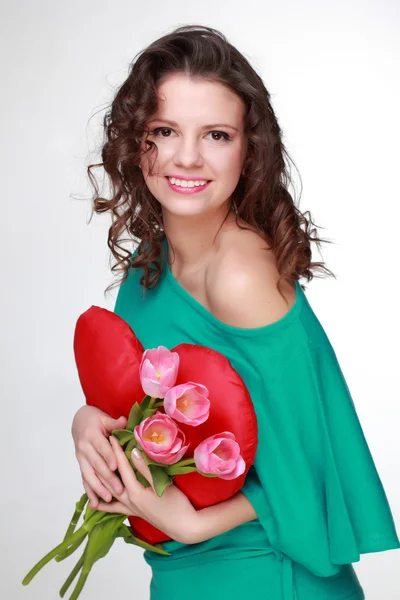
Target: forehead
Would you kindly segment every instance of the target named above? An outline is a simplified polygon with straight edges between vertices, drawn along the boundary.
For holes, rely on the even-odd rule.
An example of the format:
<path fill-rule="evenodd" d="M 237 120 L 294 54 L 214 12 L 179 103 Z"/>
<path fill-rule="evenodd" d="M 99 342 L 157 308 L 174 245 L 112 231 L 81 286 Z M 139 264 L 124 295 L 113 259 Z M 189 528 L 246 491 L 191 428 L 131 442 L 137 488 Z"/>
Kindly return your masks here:
<path fill-rule="evenodd" d="M 228 119 L 232 120 L 232 125 L 241 123 L 244 113 L 244 104 L 241 98 L 233 91 L 221 83 L 199 78 L 190 77 L 184 74 L 171 74 L 157 88 L 158 103 L 156 116 L 173 119 L 179 123 L 188 120 L 204 121 L 208 123 L 215 122 L 224 122 Z"/>

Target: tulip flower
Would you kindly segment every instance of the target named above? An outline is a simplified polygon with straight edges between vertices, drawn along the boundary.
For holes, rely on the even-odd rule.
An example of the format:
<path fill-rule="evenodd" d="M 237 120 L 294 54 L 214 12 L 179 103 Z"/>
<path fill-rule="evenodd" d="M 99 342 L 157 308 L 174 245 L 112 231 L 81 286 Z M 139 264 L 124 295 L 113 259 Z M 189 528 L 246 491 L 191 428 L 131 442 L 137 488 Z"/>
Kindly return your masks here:
<path fill-rule="evenodd" d="M 165 411 L 169 416 L 177 421 L 193 426 L 197 426 L 203 423 L 208 419 L 210 407 L 210 401 L 208 398 L 208 390 L 204 385 L 196 383 L 190 381 L 186 383 L 175 386 L 168 390 L 164 398 L 164 407 Z"/>
<path fill-rule="evenodd" d="M 226 431 L 209 437 L 199 444 L 194 451 L 194 461 L 196 466 L 200 473 L 217 475 L 222 479 L 228 480 L 236 478 L 245 471 L 246 465 L 240 454 L 240 448 L 233 433 Z"/>
<path fill-rule="evenodd" d="M 109 343 L 109 332 L 105 331 L 91 365 L 87 365 L 86 358 L 95 346 L 92 335 L 93 324 L 91 317 L 88 321 L 88 330 L 80 334 L 83 379 L 87 384 L 87 404 L 97 406 L 94 383 L 98 378 L 97 368 L 99 356 L 103 361 L 99 371 L 107 374 L 98 386 L 98 392 L 103 399 L 111 391 L 110 406 L 114 412 L 128 411 L 127 402 L 132 392 L 132 403 L 125 428 L 112 430 L 112 434 L 121 446 L 138 481 L 146 488 L 151 485 L 133 463 L 131 453 L 138 446 L 151 474 L 155 492 L 160 498 L 176 476 L 195 473 L 211 478 L 234 479 L 244 473 L 246 467 L 234 434 L 228 431 L 209 437 L 198 445 L 191 457 L 183 457 L 191 446 L 189 433 L 182 431 L 177 422 L 195 427 L 209 419 L 210 409 L 209 390 L 205 385 L 191 381 L 176 385 L 179 365 L 182 359 L 182 372 L 179 381 L 186 381 L 185 374 L 192 371 L 185 358 L 195 362 L 194 348 L 187 344 L 182 344 L 180 350 L 183 355 L 161 346 L 145 350 L 131 330 L 127 331 L 119 341 L 111 344 L 113 351 L 104 357 L 104 345 Z M 25 587 L 53 558 L 57 563 L 72 555 L 86 540 L 86 546 L 59 592 L 62 599 L 77 578 L 69 600 L 78 600 L 94 564 L 108 554 L 117 538 L 122 538 L 124 542 L 164 556 L 171 556 L 158 541 L 169 537 L 144 520 L 133 515 L 128 517 L 132 525 L 128 528 L 123 522 L 128 518 L 125 514 L 103 512 L 90 506 L 85 492 L 76 504 L 74 512 L 62 541 L 36 563 L 21 582 Z M 220 379 L 216 376 L 213 397 L 223 403 L 220 414 L 223 423 L 223 410 L 229 411 L 230 406 L 225 406 L 225 399 L 233 396 L 236 403 L 240 400 L 252 408 L 250 396 L 230 373 L 226 373 L 226 359 L 213 351 L 209 359 L 215 359 L 215 375 L 222 363 L 228 391 L 219 400 L 218 393 L 222 386 Z M 119 346 L 125 347 L 126 337 L 132 350 L 132 356 L 119 356 Z M 195 361 L 199 369 L 203 368 L 204 348 L 198 347 L 200 359 Z M 120 380 L 124 378 L 126 365 L 130 372 L 121 392 Z M 138 374 L 145 396 L 140 402 L 141 389 L 138 384 Z M 250 434 L 254 435 L 254 423 L 248 418 L 247 423 L 252 427 Z M 109 380 L 112 373 L 114 378 L 115 394 Z M 213 493 L 212 501 L 221 501 L 217 494 Z M 195 488 L 203 488 L 195 477 Z M 245 430 L 240 422 L 237 432 Z M 84 523 L 78 525 L 81 515 Z M 191 354 L 184 353 L 187 346 Z M 212 384 L 214 377 L 207 380 Z M 107 373 L 108 363 L 111 373 Z M 195 433 L 196 444 L 199 438 Z"/>
<path fill-rule="evenodd" d="M 185 435 L 171 418 L 167 415 L 157 411 L 154 415 L 143 420 L 140 424 L 135 427 L 133 432 L 136 440 L 148 457 L 159 463 L 166 465 L 171 465 L 179 461 L 188 449 L 190 443 L 186 443 Z"/>
<path fill-rule="evenodd" d="M 175 385 L 179 364 L 179 356 L 177 352 L 172 352 L 162 345 L 156 348 L 148 349 L 143 353 L 139 370 L 141 383 L 143 389 L 146 394 L 153 398 L 164 398 L 168 390 Z"/>

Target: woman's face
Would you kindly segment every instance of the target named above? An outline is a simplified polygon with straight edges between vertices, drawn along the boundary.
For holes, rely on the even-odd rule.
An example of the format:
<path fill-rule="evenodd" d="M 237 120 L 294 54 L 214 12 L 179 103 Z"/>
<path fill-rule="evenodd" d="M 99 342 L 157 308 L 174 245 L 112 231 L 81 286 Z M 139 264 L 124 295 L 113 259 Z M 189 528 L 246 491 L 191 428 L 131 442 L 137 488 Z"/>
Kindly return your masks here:
<path fill-rule="evenodd" d="M 247 148 L 247 141 L 244 132 L 244 104 L 238 96 L 221 84 L 199 79 L 193 79 L 184 74 L 172 74 L 158 88 L 158 109 L 148 120 L 146 124 L 150 132 L 148 139 L 157 144 L 158 156 L 153 169 L 153 175 L 149 175 L 149 168 L 154 155 L 144 154 L 141 159 L 141 167 L 148 188 L 164 209 L 172 214 L 183 216 L 198 216 L 213 212 L 219 208 L 230 205 L 230 196 L 236 187 L 242 171 Z M 188 186 L 184 188 L 170 185 L 168 178 L 174 176 L 198 182 L 211 181 L 205 186 L 195 186 L 187 181 Z M 144 143 L 142 148 L 145 152 L 147 147 Z M 194 193 L 182 193 L 186 191 L 197 191 Z"/>

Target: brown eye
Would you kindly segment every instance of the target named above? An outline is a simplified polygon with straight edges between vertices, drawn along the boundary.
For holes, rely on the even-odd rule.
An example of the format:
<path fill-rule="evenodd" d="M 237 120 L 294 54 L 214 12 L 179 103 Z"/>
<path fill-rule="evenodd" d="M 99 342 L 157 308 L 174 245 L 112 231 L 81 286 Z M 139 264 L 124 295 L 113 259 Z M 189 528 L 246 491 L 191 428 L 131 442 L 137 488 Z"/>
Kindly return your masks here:
<path fill-rule="evenodd" d="M 230 141 L 231 139 L 229 135 L 223 132 L 215 131 L 213 132 L 209 132 L 213 135 L 222 136 L 222 139 L 227 141 Z M 217 139 L 214 141 L 220 141 L 221 139 L 221 138 Z"/>
<path fill-rule="evenodd" d="M 169 128 L 160 128 L 162 127 L 154 129 L 152 132 L 149 132 L 156 137 L 161 130 L 163 132 L 170 131 L 172 130 Z M 168 135 L 166 136 L 162 135 L 161 137 L 169 137 Z"/>

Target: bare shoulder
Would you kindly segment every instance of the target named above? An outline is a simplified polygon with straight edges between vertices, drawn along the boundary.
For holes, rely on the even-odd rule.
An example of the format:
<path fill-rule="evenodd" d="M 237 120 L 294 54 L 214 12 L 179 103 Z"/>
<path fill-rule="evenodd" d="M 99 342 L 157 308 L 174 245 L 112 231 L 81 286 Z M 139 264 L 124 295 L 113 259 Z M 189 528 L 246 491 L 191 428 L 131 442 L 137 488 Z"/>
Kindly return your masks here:
<path fill-rule="evenodd" d="M 212 313 L 217 319 L 229 325 L 241 328 L 253 328 L 268 325 L 280 319 L 291 309 L 295 302 L 296 292 L 294 282 L 284 282 L 281 287 L 284 298 L 280 295 L 277 285 L 279 274 L 273 253 L 268 246 L 256 233 L 248 231 L 240 234 L 232 233 L 227 237 L 207 275 L 207 297 L 209 306 Z"/>

